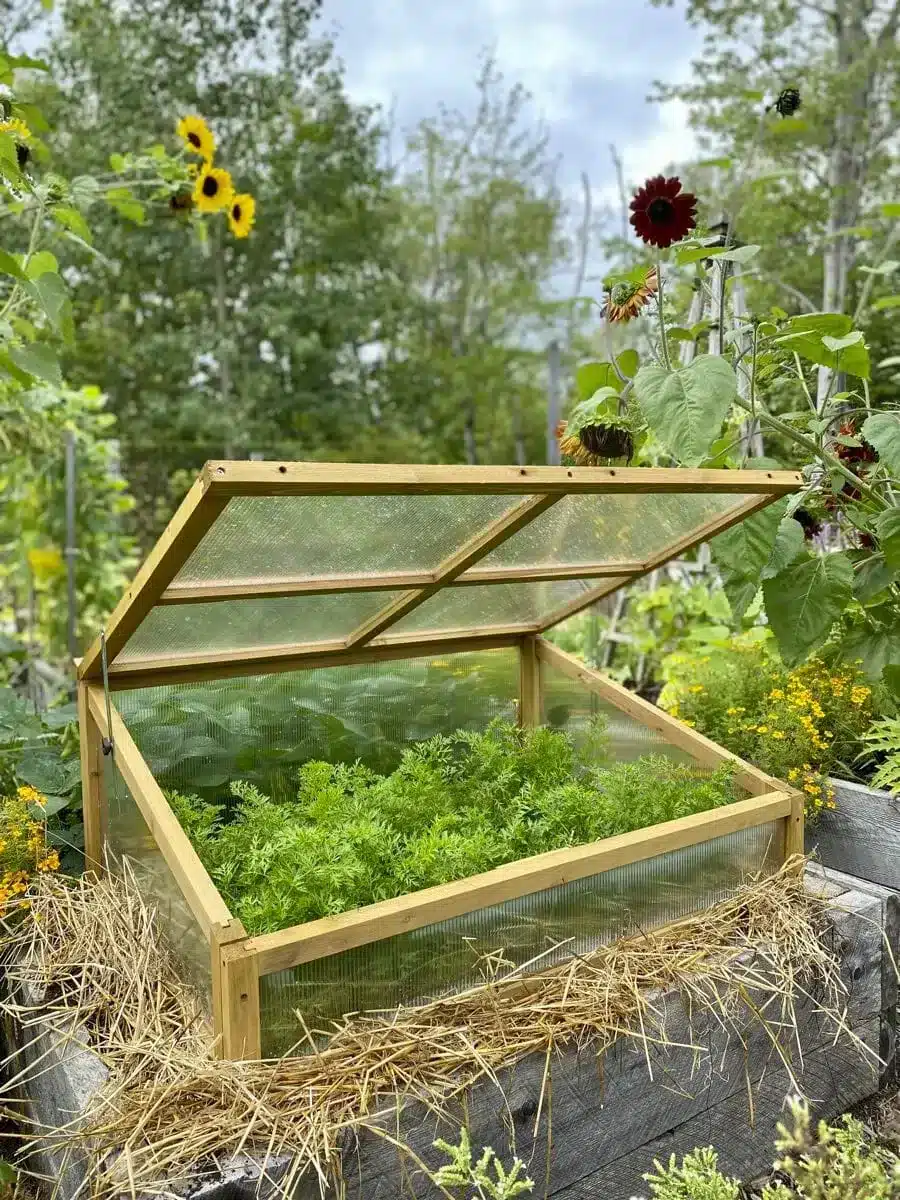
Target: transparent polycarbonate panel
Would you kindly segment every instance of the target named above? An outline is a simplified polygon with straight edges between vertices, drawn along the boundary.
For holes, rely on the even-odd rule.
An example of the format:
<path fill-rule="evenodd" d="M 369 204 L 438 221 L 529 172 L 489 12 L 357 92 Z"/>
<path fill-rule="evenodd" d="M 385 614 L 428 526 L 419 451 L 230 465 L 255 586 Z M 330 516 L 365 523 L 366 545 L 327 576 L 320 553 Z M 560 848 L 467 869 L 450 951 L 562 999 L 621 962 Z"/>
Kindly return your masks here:
<path fill-rule="evenodd" d="M 495 549 L 479 563 L 479 567 L 522 566 L 638 561 L 649 558 L 713 518 L 724 514 L 751 498 L 745 495 L 686 493 L 651 494 L 568 495 Z"/>
<path fill-rule="evenodd" d="M 131 733 L 161 785 L 227 802 L 231 780 L 249 780 L 277 797 L 294 794 L 298 767 L 312 758 L 344 763 L 361 760 L 374 769 L 387 772 L 395 768 L 402 752 L 410 743 L 457 729 L 482 730 L 495 716 L 515 720 L 519 681 L 518 652 L 514 649 L 498 649 L 445 656 L 314 669 L 287 673 L 117 692 L 116 702 Z"/>
<path fill-rule="evenodd" d="M 602 585 L 613 590 L 628 580 L 624 577 L 619 579 L 566 580 L 469 585 L 445 588 L 431 597 L 386 631 L 388 635 L 459 629 L 487 629 L 492 626 L 515 626 L 532 627 L 547 619 L 560 608 Z"/>
<path fill-rule="evenodd" d="M 118 663 L 151 656 L 228 651 L 324 642 L 343 638 L 402 593 L 382 591 L 233 600 L 182 605 L 166 605 L 152 609 L 118 656 Z"/>
<path fill-rule="evenodd" d="M 474 495 L 378 495 L 324 496 L 233 497 L 177 576 L 176 583 L 206 583 L 221 580 L 275 580 L 284 577 L 338 575 L 393 571 L 431 571 L 460 545 L 522 500 L 522 496 Z"/>
<path fill-rule="evenodd" d="M 563 730 L 573 738 L 576 747 L 594 744 L 590 734 L 598 719 L 604 724 L 610 757 L 613 761 L 632 761 L 646 754 L 662 754 L 675 761 L 694 764 L 695 760 L 689 753 L 669 743 L 661 734 L 638 721 L 547 662 L 541 662 L 542 721 L 550 727 Z"/>
<path fill-rule="evenodd" d="M 212 996 L 211 953 L 207 938 L 190 909 L 147 824 L 113 759 L 104 758 L 106 795 L 108 808 L 107 849 L 110 866 L 122 872 L 126 861 L 146 904 L 156 910 L 158 925 L 173 955 L 181 977 L 193 985 L 206 1011 L 211 1014 Z"/>
<path fill-rule="evenodd" d="M 779 821 L 731 834 L 499 904 L 261 978 L 260 989 L 263 1056 L 282 1055 L 300 1042 L 303 1032 L 294 1012 L 300 1010 L 309 1029 L 325 1031 L 344 1014 L 368 1010 L 391 1010 L 400 1005 L 414 1005 L 479 984 L 487 978 L 489 962 L 502 975 L 506 969 L 528 964 L 528 971 L 538 971 L 574 955 L 582 955 L 627 934 L 680 920 L 725 898 L 748 877 L 777 870 L 783 854 L 783 823 Z"/>

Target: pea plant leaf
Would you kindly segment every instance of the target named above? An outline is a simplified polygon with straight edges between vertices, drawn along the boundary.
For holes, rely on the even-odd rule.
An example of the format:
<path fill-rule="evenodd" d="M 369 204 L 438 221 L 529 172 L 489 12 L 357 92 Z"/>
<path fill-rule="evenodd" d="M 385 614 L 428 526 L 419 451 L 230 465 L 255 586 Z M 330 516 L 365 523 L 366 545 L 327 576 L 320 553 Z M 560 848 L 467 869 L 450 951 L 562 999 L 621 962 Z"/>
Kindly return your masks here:
<path fill-rule="evenodd" d="M 793 564 L 785 570 L 762 583 L 766 615 L 777 640 L 782 657 L 788 666 L 797 665 L 824 642 L 834 622 L 852 599 L 853 571 L 849 557 L 843 552 L 808 557 Z"/>
<path fill-rule="evenodd" d="M 688 365 L 671 372 L 655 365 L 644 365 L 636 374 L 634 384 L 635 397 L 645 419 L 659 440 L 676 459 L 688 466 L 696 466 L 705 459 L 737 394 L 737 379 L 733 369 L 721 356 L 699 355 Z"/>
<path fill-rule="evenodd" d="M 877 451 L 881 460 L 893 475 L 900 477 L 900 412 L 878 412 L 870 415 L 862 425 L 861 432 L 866 441 Z"/>

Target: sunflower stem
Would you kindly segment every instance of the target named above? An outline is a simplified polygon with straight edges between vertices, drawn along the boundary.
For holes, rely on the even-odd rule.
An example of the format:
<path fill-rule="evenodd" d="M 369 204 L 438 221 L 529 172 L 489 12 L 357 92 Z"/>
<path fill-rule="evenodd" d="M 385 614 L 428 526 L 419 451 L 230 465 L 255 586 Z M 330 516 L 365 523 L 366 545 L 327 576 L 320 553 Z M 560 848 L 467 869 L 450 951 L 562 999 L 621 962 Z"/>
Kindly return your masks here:
<path fill-rule="evenodd" d="M 808 437 L 777 417 L 759 408 L 756 415 L 759 420 L 801 446 L 846 480 L 864 496 L 882 510 L 893 506 L 880 496 L 859 477 L 851 471 L 836 457 Z M 751 412 L 750 403 L 736 396 L 735 403 L 746 411 Z"/>
<path fill-rule="evenodd" d="M 656 272 L 657 276 L 657 311 L 659 327 L 661 356 L 663 365 L 667 371 L 671 371 L 671 362 L 668 349 L 663 306 L 663 281 L 661 260 L 657 260 Z"/>

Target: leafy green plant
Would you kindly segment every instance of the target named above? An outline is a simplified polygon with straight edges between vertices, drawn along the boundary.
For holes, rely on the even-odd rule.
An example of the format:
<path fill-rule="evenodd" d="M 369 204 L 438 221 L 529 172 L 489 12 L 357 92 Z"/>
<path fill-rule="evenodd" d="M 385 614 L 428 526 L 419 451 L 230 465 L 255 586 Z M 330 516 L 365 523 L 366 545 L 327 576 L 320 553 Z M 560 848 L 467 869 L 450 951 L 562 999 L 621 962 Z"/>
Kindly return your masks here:
<path fill-rule="evenodd" d="M 794 1096 L 789 1102 L 790 1124 L 779 1123 L 775 1146 L 780 1153 L 774 1165 L 782 1180 L 765 1187 L 761 1200 L 895 1200 L 900 1196 L 900 1160 L 895 1153 L 867 1139 L 862 1123 L 847 1113 L 833 1125 L 821 1120 L 814 1129 L 806 1100 Z M 651 1188 L 651 1200 L 738 1200 L 742 1193 L 738 1181 L 724 1176 L 718 1169 L 718 1157 L 712 1146 L 685 1154 L 680 1165 L 672 1155 L 667 1168 L 656 1162 L 656 1173 L 644 1176 Z"/>
<path fill-rule="evenodd" d="M 863 1124 L 848 1114 L 835 1124 L 820 1121 L 814 1128 L 806 1101 L 795 1098 L 789 1103 L 790 1124 L 779 1123 L 776 1145 L 780 1155 L 775 1164 L 777 1170 L 787 1176 L 789 1183 L 778 1183 L 764 1190 L 763 1200 L 844 1200 L 855 1197 L 871 1200 L 896 1200 L 900 1193 L 900 1161 L 895 1154 L 883 1149 L 866 1138 Z"/>
<path fill-rule="evenodd" d="M 900 718 L 888 717 L 874 722 L 862 739 L 866 749 L 861 757 L 872 761 L 882 759 L 869 781 L 872 787 L 888 790 L 895 796 L 900 795 Z"/>
<path fill-rule="evenodd" d="M 650 1187 L 653 1200 L 740 1200 L 740 1190 L 738 1180 L 724 1177 L 718 1169 L 718 1155 L 712 1147 L 705 1147 L 684 1155 L 680 1165 L 672 1154 L 666 1167 L 658 1161 L 654 1160 L 655 1173 L 644 1176 Z"/>
<path fill-rule="evenodd" d="M 706 654 L 671 655 L 665 666 L 668 681 L 659 703 L 673 714 L 742 757 L 805 790 L 810 816 L 832 803 L 832 790 L 826 778 L 832 774 L 850 775 L 874 710 L 875 693 L 858 665 L 828 664 L 815 657 L 797 667 L 787 668 L 778 655 L 771 634 L 761 626 Z"/>
<path fill-rule="evenodd" d="M 628 764 L 579 759 L 567 734 L 544 728 L 525 730 L 497 720 L 483 733 L 464 731 L 429 739 L 405 750 L 395 771 L 383 775 L 359 763 L 306 762 L 300 769 L 295 795 L 275 800 L 247 781 L 232 783 L 233 807 L 173 793 L 170 801 L 208 870 L 233 910 L 251 932 L 269 931 L 471 875 L 546 850 L 583 843 L 713 808 L 736 799 L 732 769 L 726 766 L 709 775 L 665 758 L 649 756 Z"/>
<path fill-rule="evenodd" d="M 484 1148 L 478 1159 L 474 1159 L 468 1129 L 462 1127 L 458 1146 L 439 1138 L 433 1145 L 451 1160 L 431 1175 L 433 1182 L 439 1186 L 458 1193 L 463 1198 L 476 1197 L 480 1200 L 512 1200 L 516 1197 L 532 1191 L 535 1183 L 525 1175 L 525 1164 L 515 1157 L 508 1172 L 491 1147 Z"/>
<path fill-rule="evenodd" d="M 48 823 L 48 844 L 61 850 L 65 869 L 76 867 L 83 842 L 83 828 L 81 817 L 80 755 L 75 705 L 67 704 L 38 713 L 11 689 L 0 687 L 0 795 L 12 795 L 23 788 L 41 795 L 39 810 L 32 802 L 28 817 Z"/>

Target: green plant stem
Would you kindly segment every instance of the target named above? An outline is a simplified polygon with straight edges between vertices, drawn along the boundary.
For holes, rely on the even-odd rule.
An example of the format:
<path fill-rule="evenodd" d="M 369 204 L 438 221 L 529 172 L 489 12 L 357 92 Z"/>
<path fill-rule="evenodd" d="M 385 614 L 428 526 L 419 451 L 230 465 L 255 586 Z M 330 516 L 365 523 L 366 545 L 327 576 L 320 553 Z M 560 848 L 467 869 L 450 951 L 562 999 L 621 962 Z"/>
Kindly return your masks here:
<path fill-rule="evenodd" d="M 861 291 L 859 300 L 853 315 L 853 327 L 858 324 L 864 312 L 877 275 L 873 272 L 868 275 Z M 878 266 L 885 262 L 894 244 L 900 236 L 900 221 L 896 221 L 893 226 L 884 244 Z"/>
<path fill-rule="evenodd" d="M 838 458 L 822 448 L 812 439 L 794 429 L 784 421 L 760 409 L 756 415 L 758 419 L 804 448 L 815 457 L 826 463 L 829 467 L 849 482 L 881 510 L 893 507 L 857 476 L 843 465 Z M 752 413 L 749 403 L 737 396 L 735 403 L 746 411 Z"/>
<path fill-rule="evenodd" d="M 671 362 L 668 349 L 663 307 L 663 280 L 661 263 L 658 259 L 656 268 L 657 278 L 657 312 L 659 328 L 662 364 L 667 371 L 671 371 Z"/>
<path fill-rule="evenodd" d="M 27 274 L 28 266 L 35 252 L 44 212 L 43 202 L 38 208 L 31 230 L 28 248 L 22 263 L 22 271 Z M 4 318 L 11 310 L 21 289 L 21 282 L 16 280 L 8 298 L 3 308 L 0 312 L 0 319 Z"/>

